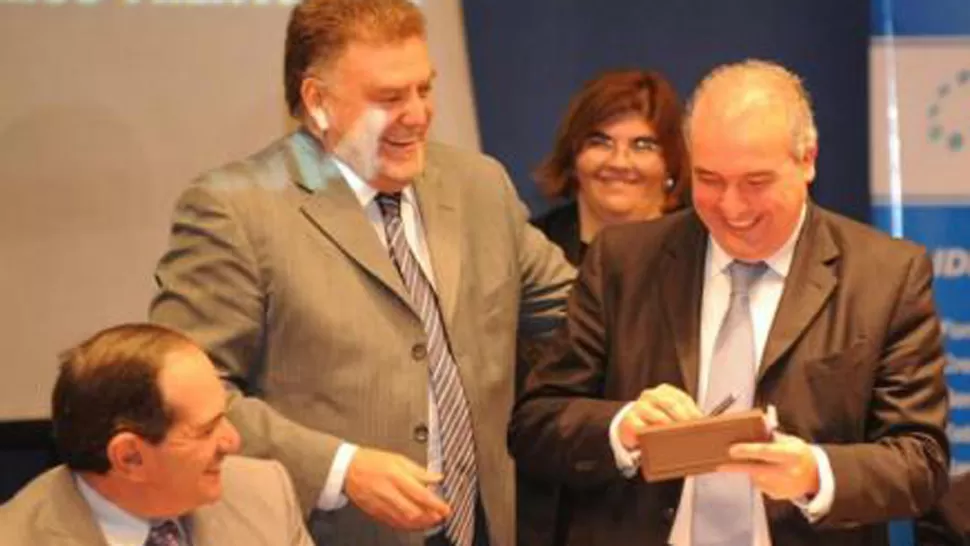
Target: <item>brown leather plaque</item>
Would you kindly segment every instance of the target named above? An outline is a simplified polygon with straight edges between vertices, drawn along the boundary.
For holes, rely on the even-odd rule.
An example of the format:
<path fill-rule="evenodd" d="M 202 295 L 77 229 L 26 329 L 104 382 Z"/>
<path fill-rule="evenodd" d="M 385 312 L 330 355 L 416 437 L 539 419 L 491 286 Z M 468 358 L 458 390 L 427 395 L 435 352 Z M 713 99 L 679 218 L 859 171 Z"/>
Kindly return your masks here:
<path fill-rule="evenodd" d="M 641 472 L 645 480 L 654 482 L 714 471 L 717 466 L 729 462 L 728 450 L 731 445 L 737 443 L 770 441 L 771 435 L 765 413 L 759 409 L 750 410 L 655 427 L 638 437 L 641 453 Z"/>

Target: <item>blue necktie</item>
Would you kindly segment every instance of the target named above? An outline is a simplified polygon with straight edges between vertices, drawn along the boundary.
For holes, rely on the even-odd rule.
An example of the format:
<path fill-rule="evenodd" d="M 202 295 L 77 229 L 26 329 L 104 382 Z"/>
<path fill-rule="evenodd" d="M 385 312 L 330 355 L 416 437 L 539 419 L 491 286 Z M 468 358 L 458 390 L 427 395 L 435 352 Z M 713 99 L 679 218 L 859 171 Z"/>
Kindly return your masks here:
<path fill-rule="evenodd" d="M 764 262 L 750 263 L 734 261 L 728 267 L 732 287 L 729 306 L 716 338 L 703 407 L 707 413 L 730 394 L 737 399 L 727 412 L 751 409 L 753 404 L 757 363 L 749 295 L 750 287 L 767 271 Z M 755 492 L 747 475 L 738 473 L 712 473 L 696 477 L 694 481 L 694 507 L 691 545 L 696 546 L 751 546 L 753 537 L 753 507 Z"/>
<path fill-rule="evenodd" d="M 406 240 L 400 213 L 400 194 L 382 194 L 375 197 L 383 215 L 385 231 L 391 256 L 411 297 L 411 302 L 420 315 L 427 338 L 430 384 L 438 413 L 443 461 L 443 492 L 452 509 L 452 515 L 445 523 L 445 533 L 455 546 L 472 546 L 474 536 L 475 500 L 477 496 L 477 475 L 474 442 L 470 412 L 457 367 L 447 341 L 435 291 L 424 275 Z"/>

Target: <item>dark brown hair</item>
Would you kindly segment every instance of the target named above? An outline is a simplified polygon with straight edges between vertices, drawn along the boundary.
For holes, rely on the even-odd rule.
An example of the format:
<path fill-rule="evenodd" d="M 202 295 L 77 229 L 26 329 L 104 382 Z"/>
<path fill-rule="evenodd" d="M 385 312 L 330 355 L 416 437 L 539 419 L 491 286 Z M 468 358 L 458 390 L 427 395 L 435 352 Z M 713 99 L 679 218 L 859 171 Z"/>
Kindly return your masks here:
<path fill-rule="evenodd" d="M 541 190 L 548 198 L 575 197 L 578 182 L 574 174 L 575 159 L 586 141 L 603 124 L 619 116 L 633 112 L 641 114 L 655 131 L 668 174 L 675 184 L 667 192 L 663 212 L 669 212 L 682 208 L 685 203 L 690 174 L 689 161 L 682 133 L 682 106 L 672 86 L 658 72 L 639 70 L 621 70 L 606 72 L 587 82 L 571 101 L 565 116 L 558 127 L 552 152 L 536 170 L 535 176 Z"/>
<path fill-rule="evenodd" d="M 425 21 L 420 9 L 408 0 L 305 0 L 294 7 L 289 20 L 285 45 L 284 74 L 285 96 L 290 114 L 295 117 L 302 116 L 301 83 L 311 68 L 326 69 L 343 53 L 350 42 L 355 41 L 376 44 L 385 44 L 397 42 L 413 37 L 425 37 Z"/>
<path fill-rule="evenodd" d="M 76 471 L 107 472 L 111 466 L 106 453 L 107 444 L 120 431 L 132 431 L 155 445 L 163 440 L 173 420 L 171 412 L 165 405 L 157 378 L 167 356 L 173 352 L 195 346 L 187 337 L 161 326 L 144 323 L 125 324 L 104 330 L 61 355 L 60 371 L 52 393 L 52 419 L 55 442 L 59 455 L 70 468 Z"/>

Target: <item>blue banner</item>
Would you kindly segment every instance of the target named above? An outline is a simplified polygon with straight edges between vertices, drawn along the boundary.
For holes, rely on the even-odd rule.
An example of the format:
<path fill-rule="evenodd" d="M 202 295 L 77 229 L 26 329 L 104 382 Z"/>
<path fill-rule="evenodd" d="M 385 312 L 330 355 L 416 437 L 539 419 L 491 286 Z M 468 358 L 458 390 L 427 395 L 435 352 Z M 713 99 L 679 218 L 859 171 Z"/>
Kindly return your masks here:
<path fill-rule="evenodd" d="M 946 377 L 950 393 L 951 415 L 947 430 L 951 443 L 951 470 L 954 474 L 970 472 L 970 183 L 970 3 L 966 0 L 872 0 L 870 59 L 871 164 L 874 224 L 895 236 L 904 237 L 924 245 L 933 259 L 935 298 L 943 324 L 947 360 Z M 893 526 L 893 545 L 909 546 L 914 542 L 907 522 L 900 522 Z"/>

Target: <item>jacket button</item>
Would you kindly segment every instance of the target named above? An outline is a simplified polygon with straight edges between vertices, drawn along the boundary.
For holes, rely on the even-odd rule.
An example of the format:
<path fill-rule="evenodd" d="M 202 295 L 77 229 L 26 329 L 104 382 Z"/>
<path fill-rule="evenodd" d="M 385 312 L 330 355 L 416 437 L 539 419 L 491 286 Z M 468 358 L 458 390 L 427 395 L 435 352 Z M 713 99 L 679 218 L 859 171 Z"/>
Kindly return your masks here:
<path fill-rule="evenodd" d="M 662 513 L 662 517 L 665 522 L 669 524 L 673 523 L 675 515 L 675 508 L 667 508 L 663 509 Z"/>
<path fill-rule="evenodd" d="M 424 359 L 427 355 L 427 348 L 425 344 L 421 343 L 417 343 L 412 347 L 411 352 L 412 358 L 415 360 L 420 360 Z"/>
<path fill-rule="evenodd" d="M 413 431 L 413 439 L 417 442 L 423 444 L 427 442 L 428 438 L 429 430 L 427 426 L 423 423 L 416 426 Z"/>

